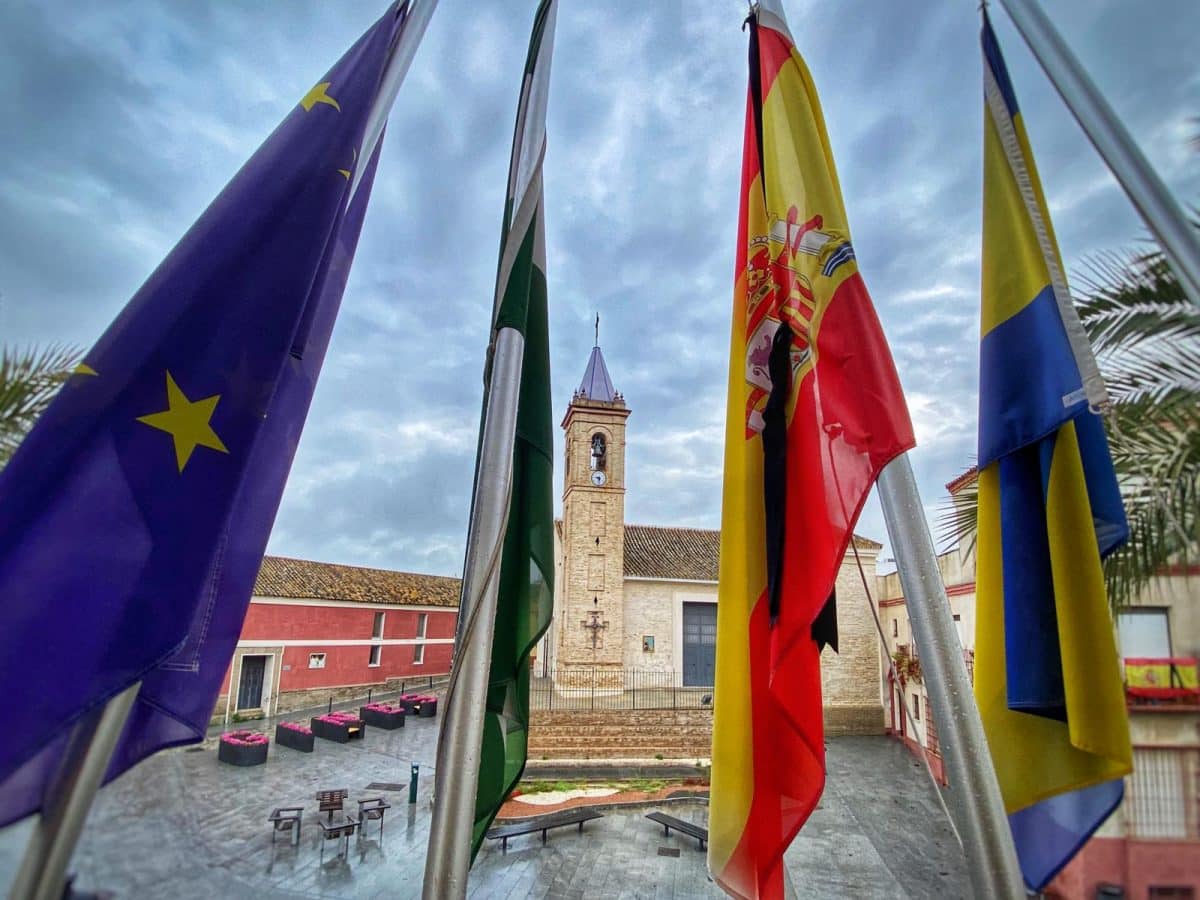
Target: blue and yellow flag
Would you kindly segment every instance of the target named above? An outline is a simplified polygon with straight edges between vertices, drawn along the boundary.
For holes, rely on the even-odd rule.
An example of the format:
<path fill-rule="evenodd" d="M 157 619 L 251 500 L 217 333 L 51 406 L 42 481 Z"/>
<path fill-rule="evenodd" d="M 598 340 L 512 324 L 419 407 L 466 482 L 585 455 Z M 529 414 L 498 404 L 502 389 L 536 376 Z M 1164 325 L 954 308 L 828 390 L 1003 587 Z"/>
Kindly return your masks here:
<path fill-rule="evenodd" d="M 349 274 L 379 157 L 381 130 L 398 81 L 393 59 L 403 59 L 420 35 L 406 0 L 398 0 L 301 99 L 157 268 L 77 369 L 0 476 L 0 692 L 10 698 L 0 749 L 0 827 L 41 808 L 53 786 L 74 725 L 136 682 L 140 691 L 105 777 L 108 781 L 158 749 L 202 740 L 237 639 Z"/>
<path fill-rule="evenodd" d="M 1094 411 L 1108 403 L 1103 382 L 1071 301 L 1048 212 L 1013 89 L 986 13 L 982 36 L 986 103 L 979 439 L 979 509 L 975 691 L 1026 882 L 1035 890 L 1044 887 L 1121 802 L 1124 776 L 1131 771 L 1131 752 L 1122 682 L 1100 561 L 1127 538 L 1128 529 L 1102 424 Z"/>

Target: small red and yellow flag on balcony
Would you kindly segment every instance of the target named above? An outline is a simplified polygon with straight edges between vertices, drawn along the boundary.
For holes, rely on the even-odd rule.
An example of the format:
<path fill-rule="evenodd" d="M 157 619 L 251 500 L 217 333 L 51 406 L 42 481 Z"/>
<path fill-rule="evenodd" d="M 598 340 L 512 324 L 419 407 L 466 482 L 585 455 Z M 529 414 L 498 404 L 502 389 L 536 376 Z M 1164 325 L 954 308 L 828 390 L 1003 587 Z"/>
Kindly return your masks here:
<path fill-rule="evenodd" d="M 815 87 L 788 31 L 778 0 L 762 0 L 750 15 L 750 74 L 730 360 L 719 585 L 718 627 L 708 865 L 715 879 L 729 895 L 746 898 L 783 896 L 782 854 L 818 802 L 825 781 L 819 653 L 825 644 L 837 648 L 834 582 L 863 502 L 881 468 L 915 442 L 895 367 L 856 263 L 839 186 Z"/>

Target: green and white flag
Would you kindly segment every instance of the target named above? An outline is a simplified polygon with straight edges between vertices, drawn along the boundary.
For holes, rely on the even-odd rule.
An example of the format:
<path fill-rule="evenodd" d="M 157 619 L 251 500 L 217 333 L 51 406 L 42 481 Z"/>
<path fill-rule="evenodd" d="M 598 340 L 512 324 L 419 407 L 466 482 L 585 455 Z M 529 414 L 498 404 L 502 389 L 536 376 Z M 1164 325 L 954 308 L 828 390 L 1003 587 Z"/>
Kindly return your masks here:
<path fill-rule="evenodd" d="M 541 0 L 534 21 L 518 109 L 503 224 L 492 339 L 504 328 L 513 328 L 525 337 L 514 448 L 511 502 L 503 548 L 472 838 L 472 860 L 502 803 L 520 779 L 526 763 L 529 716 L 529 654 L 549 625 L 552 610 L 553 578 L 552 421 L 550 383 L 542 167 L 546 144 L 545 125 L 557 0 Z M 489 353 L 488 391 L 491 382 Z"/>

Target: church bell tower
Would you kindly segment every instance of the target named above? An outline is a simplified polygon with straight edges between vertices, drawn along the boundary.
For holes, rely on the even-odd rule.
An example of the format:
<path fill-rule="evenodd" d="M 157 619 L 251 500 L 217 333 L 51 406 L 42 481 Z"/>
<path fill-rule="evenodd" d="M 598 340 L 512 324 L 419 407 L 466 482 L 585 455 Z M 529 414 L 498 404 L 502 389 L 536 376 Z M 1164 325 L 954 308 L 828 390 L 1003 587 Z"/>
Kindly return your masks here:
<path fill-rule="evenodd" d="M 563 605 L 559 628 L 558 652 L 559 682 L 565 686 L 592 684 L 622 689 L 624 631 L 623 626 L 625 448 L 625 421 L 630 413 L 621 394 L 614 389 L 597 339 L 580 385 L 573 395 L 561 425 L 565 433 L 563 512 Z"/>

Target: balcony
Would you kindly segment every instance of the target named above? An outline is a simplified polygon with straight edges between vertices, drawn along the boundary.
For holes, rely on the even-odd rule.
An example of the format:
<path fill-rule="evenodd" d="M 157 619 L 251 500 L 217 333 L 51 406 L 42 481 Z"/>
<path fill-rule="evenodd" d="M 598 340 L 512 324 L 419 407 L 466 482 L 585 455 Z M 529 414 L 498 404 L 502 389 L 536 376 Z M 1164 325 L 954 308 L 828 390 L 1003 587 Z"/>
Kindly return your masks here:
<path fill-rule="evenodd" d="M 1180 705 L 1187 706 L 1200 705 L 1200 683 L 1197 672 L 1200 667 L 1196 658 L 1126 658 L 1124 662 L 1126 695 L 1129 706 L 1161 706 Z"/>

